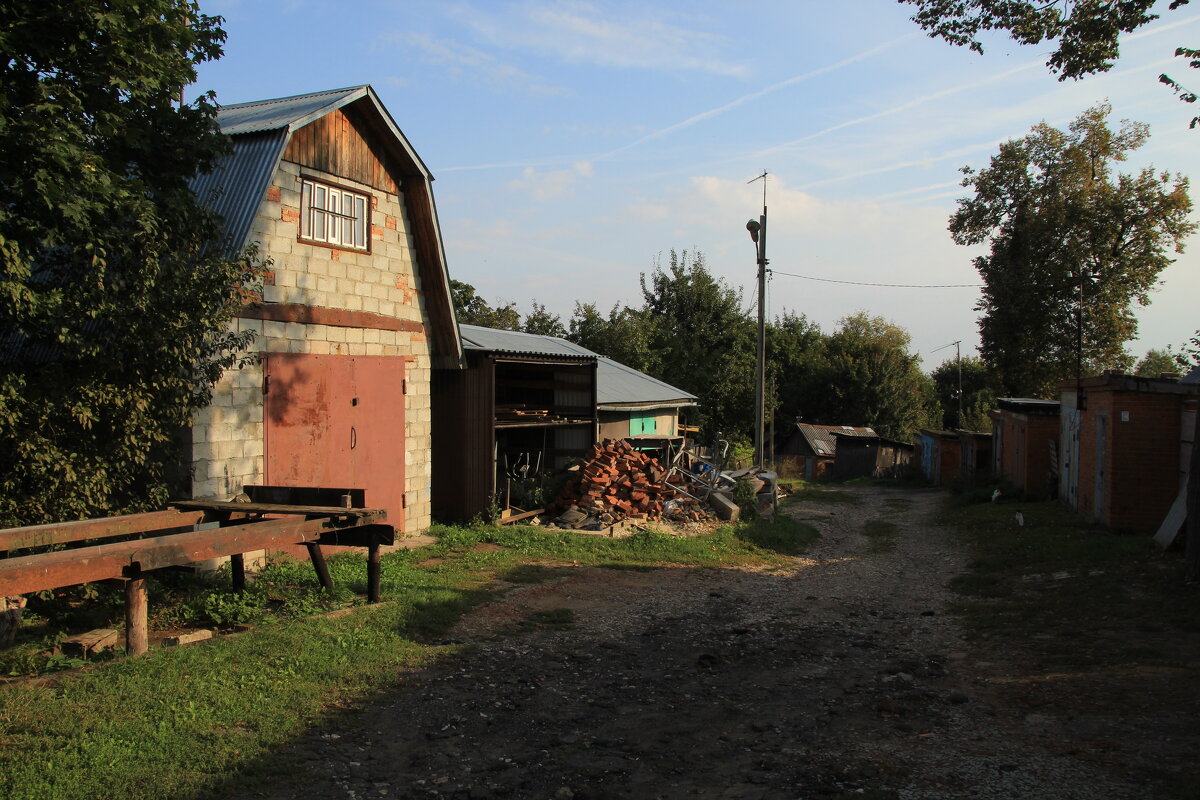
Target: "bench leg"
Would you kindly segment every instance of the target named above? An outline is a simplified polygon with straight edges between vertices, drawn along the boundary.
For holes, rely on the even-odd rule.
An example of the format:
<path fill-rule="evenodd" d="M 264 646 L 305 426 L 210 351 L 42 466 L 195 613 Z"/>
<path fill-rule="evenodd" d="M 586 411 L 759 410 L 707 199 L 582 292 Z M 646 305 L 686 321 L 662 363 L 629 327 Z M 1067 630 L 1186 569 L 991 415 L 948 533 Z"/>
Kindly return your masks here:
<path fill-rule="evenodd" d="M 238 553 L 230 556 L 232 591 L 239 594 L 245 591 L 245 567 L 244 554 Z"/>
<path fill-rule="evenodd" d="M 131 656 L 140 656 L 148 650 L 148 603 L 145 577 L 134 577 L 126 582 L 125 591 L 126 629 L 126 653 Z"/>
<path fill-rule="evenodd" d="M 368 548 L 367 574 L 368 602 L 377 603 L 381 601 L 381 545 L 377 543 L 371 543 Z"/>
<path fill-rule="evenodd" d="M 305 543 L 320 585 L 327 591 L 333 591 L 333 583 L 320 545 L 316 543 Z"/>

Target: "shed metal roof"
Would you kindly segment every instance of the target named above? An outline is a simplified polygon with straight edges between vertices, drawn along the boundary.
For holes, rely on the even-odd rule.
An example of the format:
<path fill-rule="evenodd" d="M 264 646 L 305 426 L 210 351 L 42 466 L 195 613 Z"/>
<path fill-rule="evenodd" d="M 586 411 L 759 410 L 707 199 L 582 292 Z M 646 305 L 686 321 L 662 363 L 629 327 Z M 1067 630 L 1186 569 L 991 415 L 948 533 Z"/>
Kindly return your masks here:
<path fill-rule="evenodd" d="M 828 425 L 818 425 L 806 423 L 795 423 L 795 429 L 804 439 L 814 454 L 832 456 L 836 455 L 837 436 L 858 437 L 877 437 L 876 431 L 869 427 L 840 426 Z"/>
<path fill-rule="evenodd" d="M 655 407 L 670 407 L 695 405 L 696 396 L 567 340 L 556 337 L 494 329 L 470 325 L 459 325 L 465 349 L 526 355 L 559 356 L 591 356 L 597 360 L 597 405 L 612 410 Z"/>

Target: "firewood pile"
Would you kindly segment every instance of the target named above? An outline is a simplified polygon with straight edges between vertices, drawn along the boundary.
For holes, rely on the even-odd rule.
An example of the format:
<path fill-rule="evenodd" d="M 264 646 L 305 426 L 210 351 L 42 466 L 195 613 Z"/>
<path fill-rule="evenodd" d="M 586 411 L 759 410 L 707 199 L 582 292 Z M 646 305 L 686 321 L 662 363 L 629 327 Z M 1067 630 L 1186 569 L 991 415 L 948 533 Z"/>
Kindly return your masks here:
<path fill-rule="evenodd" d="M 554 510 L 563 512 L 555 521 L 561 526 L 583 529 L 607 526 L 625 519 L 669 520 L 683 522 L 709 520 L 709 513 L 693 495 L 700 491 L 685 475 L 662 465 L 658 460 L 636 450 L 626 440 L 606 440 L 593 446 L 588 459 L 568 482 L 552 506 Z"/>

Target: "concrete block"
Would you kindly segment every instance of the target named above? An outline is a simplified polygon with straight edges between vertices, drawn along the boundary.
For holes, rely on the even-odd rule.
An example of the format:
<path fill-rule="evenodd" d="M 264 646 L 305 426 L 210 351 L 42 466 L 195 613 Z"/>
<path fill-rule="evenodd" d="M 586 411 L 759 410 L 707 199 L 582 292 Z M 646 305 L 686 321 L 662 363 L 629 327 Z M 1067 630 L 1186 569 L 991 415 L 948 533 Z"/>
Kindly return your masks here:
<path fill-rule="evenodd" d="M 94 655 L 117 645 L 119 638 L 118 630 L 113 629 L 96 629 L 86 633 L 75 635 L 62 640 L 60 646 L 64 654 L 86 659 L 90 655 Z"/>
<path fill-rule="evenodd" d="M 718 517 L 724 521 L 735 522 L 740 518 L 740 508 L 731 498 L 724 494 L 717 492 L 710 492 L 708 499 L 708 503 Z"/>

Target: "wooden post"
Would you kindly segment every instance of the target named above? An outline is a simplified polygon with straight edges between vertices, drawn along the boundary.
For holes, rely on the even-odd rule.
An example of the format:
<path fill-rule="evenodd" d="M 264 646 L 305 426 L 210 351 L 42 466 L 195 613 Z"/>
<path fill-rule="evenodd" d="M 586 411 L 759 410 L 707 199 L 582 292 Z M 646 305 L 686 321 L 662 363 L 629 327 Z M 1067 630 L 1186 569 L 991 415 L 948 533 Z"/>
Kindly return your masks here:
<path fill-rule="evenodd" d="M 245 567 L 244 554 L 238 553 L 230 555 L 230 559 L 232 590 L 236 593 L 240 594 L 244 592 L 245 588 Z"/>
<path fill-rule="evenodd" d="M 145 578 L 139 573 L 126 582 L 125 591 L 126 629 L 126 653 L 131 656 L 140 656 L 148 650 L 148 604 Z"/>
<path fill-rule="evenodd" d="M 1188 479 L 1186 486 L 1186 538 L 1185 545 L 1186 563 L 1185 580 L 1190 583 L 1200 582 L 1200 402 L 1198 402 L 1193 430 Z"/>
<path fill-rule="evenodd" d="M 319 544 L 314 542 L 309 542 L 305 544 L 307 549 L 319 582 L 322 587 L 327 591 L 333 591 L 333 584 L 324 555 Z"/>
<path fill-rule="evenodd" d="M 378 603 L 381 599 L 381 545 L 377 542 L 372 542 L 368 547 L 367 575 L 368 591 L 368 603 Z"/>

